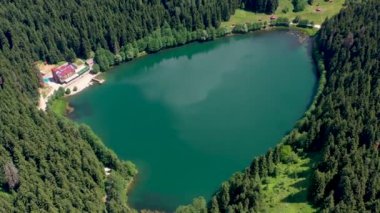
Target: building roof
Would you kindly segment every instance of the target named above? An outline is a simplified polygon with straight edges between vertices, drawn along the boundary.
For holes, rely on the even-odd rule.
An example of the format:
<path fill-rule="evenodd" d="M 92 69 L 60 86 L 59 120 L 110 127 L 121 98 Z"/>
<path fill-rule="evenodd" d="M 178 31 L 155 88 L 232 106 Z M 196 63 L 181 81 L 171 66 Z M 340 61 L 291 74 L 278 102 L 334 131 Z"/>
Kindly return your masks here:
<path fill-rule="evenodd" d="M 69 83 L 71 81 L 75 79 L 80 75 L 76 74 L 73 74 L 73 75 L 65 79 L 64 80 L 65 83 Z"/>
<path fill-rule="evenodd" d="M 75 68 L 74 66 L 70 64 L 65 64 L 67 65 L 63 65 L 52 69 L 52 72 L 56 74 L 58 77 L 62 77 L 66 76 L 66 75 L 74 72 L 75 74 Z"/>
<path fill-rule="evenodd" d="M 270 19 L 277 19 L 277 16 L 276 15 L 272 15 L 271 14 Z"/>

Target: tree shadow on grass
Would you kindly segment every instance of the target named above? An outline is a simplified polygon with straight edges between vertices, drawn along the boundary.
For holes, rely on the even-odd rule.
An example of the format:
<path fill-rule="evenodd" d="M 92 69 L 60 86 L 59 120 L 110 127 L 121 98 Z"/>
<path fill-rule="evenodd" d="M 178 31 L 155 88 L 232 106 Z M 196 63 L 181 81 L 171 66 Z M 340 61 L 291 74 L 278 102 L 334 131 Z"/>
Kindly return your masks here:
<path fill-rule="evenodd" d="M 291 194 L 283 199 L 282 201 L 284 202 L 293 203 L 302 203 L 300 202 L 308 203 L 307 196 L 308 198 L 308 190 L 310 183 L 309 179 L 307 178 L 309 175 L 309 173 L 308 173 L 304 176 L 302 176 L 306 178 L 304 178 L 297 182 L 289 186 L 295 188 L 299 190 L 297 193 Z"/>
<path fill-rule="evenodd" d="M 306 170 L 294 172 L 290 172 L 286 174 L 289 177 L 287 178 L 294 179 L 298 179 L 302 178 L 306 179 L 310 178 L 311 172 L 309 169 Z"/>

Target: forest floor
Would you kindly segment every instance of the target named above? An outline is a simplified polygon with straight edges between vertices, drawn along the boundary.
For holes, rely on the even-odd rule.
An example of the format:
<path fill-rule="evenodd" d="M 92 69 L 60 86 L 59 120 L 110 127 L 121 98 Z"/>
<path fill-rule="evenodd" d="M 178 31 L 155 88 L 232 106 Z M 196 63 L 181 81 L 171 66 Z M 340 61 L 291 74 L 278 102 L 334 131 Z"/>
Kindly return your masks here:
<path fill-rule="evenodd" d="M 307 5 L 304 11 L 298 12 L 293 12 L 293 6 L 290 0 L 279 0 L 279 6 L 274 14 L 278 17 L 285 17 L 292 21 L 296 16 L 301 16 L 301 19 L 306 19 L 310 21 L 313 21 L 315 25 L 321 25 L 327 17 L 329 18 L 335 15 L 340 11 L 344 4 L 345 0 L 332 0 L 331 2 L 323 0 L 314 0 L 313 5 Z M 226 27 L 230 27 L 234 25 L 239 24 L 259 22 L 269 22 L 271 15 L 266 14 L 262 13 L 255 13 L 238 9 L 228 22 L 222 22 L 222 26 Z M 318 8 L 321 11 L 317 11 Z"/>
<path fill-rule="evenodd" d="M 310 183 L 310 177 L 312 174 L 312 169 L 317 156 L 308 157 L 300 158 L 297 163 L 289 164 L 281 164 L 276 165 L 277 175 L 276 177 L 268 177 L 263 182 L 262 188 L 264 205 L 260 211 L 265 212 L 299 213 L 309 213 L 318 211 L 307 201 L 308 190 Z"/>

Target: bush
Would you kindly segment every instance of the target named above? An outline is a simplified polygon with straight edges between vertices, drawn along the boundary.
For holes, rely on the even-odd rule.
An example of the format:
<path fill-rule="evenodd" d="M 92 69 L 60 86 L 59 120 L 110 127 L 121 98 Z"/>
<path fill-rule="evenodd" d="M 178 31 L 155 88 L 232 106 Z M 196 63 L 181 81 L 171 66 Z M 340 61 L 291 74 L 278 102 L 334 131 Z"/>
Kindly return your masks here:
<path fill-rule="evenodd" d="M 73 88 L 74 93 L 75 92 L 79 89 L 75 86 L 74 88 Z"/>
<path fill-rule="evenodd" d="M 298 15 L 293 19 L 293 23 L 298 24 L 296 23 L 300 23 L 299 22 L 301 19 L 302 18 Z"/>
<path fill-rule="evenodd" d="M 248 28 L 247 24 L 237 24 L 233 29 L 233 33 L 246 33 L 248 32 Z"/>
<path fill-rule="evenodd" d="M 202 197 L 196 197 L 198 198 L 194 198 L 192 204 L 181 206 L 178 207 L 175 211 L 175 213 L 195 213 L 193 212 L 202 213 L 207 213 L 207 204 L 206 200 Z"/>
<path fill-rule="evenodd" d="M 275 21 L 274 20 L 273 25 L 278 26 L 289 26 L 289 19 L 284 17 L 280 17 Z"/>
<path fill-rule="evenodd" d="M 71 91 L 68 87 L 65 92 L 66 95 L 70 95 L 71 93 Z"/>
<path fill-rule="evenodd" d="M 122 63 L 123 59 L 121 55 L 119 54 L 117 54 L 114 56 L 115 64 L 119 64 Z"/>
<path fill-rule="evenodd" d="M 109 70 L 111 66 L 113 66 L 115 63 L 115 57 L 113 53 L 108 50 L 101 48 L 96 51 L 94 61 L 99 65 L 100 69 L 100 70 L 105 71 Z"/>
<path fill-rule="evenodd" d="M 311 26 L 310 22 L 308 20 L 304 19 L 302 20 L 300 20 L 297 26 L 299 27 L 306 28 Z"/>
<path fill-rule="evenodd" d="M 107 204 L 107 208 L 108 212 L 123 212 L 123 209 L 128 209 L 127 202 L 126 204 L 127 199 L 127 195 L 126 191 L 127 183 L 125 179 L 118 173 L 113 171 L 109 176 L 105 184 L 106 188 L 107 200 L 108 200 Z"/>
<path fill-rule="evenodd" d="M 280 157 L 282 162 L 285 163 L 294 163 L 298 162 L 299 158 L 297 154 L 292 150 L 291 146 L 287 145 L 283 145 L 280 149 Z"/>
<path fill-rule="evenodd" d="M 100 66 L 98 64 L 94 64 L 92 69 L 91 72 L 92 74 L 96 74 L 100 72 Z"/>
<path fill-rule="evenodd" d="M 262 23 L 252 23 L 248 25 L 247 26 L 249 31 L 254 31 L 259 30 L 263 27 Z"/>
<path fill-rule="evenodd" d="M 64 96 L 65 94 L 65 89 L 62 87 L 58 87 L 60 88 L 56 91 L 54 93 L 49 99 L 49 102 L 51 102 Z"/>
<path fill-rule="evenodd" d="M 296 12 L 300 12 L 304 10 L 306 6 L 307 3 L 306 0 L 292 0 L 292 3 L 294 7 L 294 10 L 292 11 Z"/>
<path fill-rule="evenodd" d="M 285 14 L 289 12 L 289 8 L 288 7 L 284 7 L 282 10 L 283 13 Z"/>

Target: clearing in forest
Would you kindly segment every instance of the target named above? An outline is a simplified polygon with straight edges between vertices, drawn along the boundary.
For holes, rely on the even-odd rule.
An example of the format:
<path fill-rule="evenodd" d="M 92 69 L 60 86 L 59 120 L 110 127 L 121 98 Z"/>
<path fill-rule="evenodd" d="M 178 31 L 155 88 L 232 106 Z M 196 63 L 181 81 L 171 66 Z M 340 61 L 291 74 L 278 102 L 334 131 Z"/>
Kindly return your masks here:
<path fill-rule="evenodd" d="M 313 5 L 306 4 L 304 11 L 298 12 L 293 12 L 293 6 L 290 0 L 279 0 L 279 6 L 276 11 L 274 15 L 278 17 L 283 17 L 293 20 L 296 16 L 300 16 L 302 19 L 306 19 L 313 22 L 317 25 L 321 25 L 327 17 L 329 18 L 335 15 L 340 11 L 344 4 L 345 0 L 334 0 L 330 1 L 320 0 L 314 0 Z M 229 27 L 238 24 L 250 23 L 257 22 L 269 22 L 271 15 L 262 13 L 255 13 L 239 9 L 235 11 L 235 15 L 231 16 L 230 20 L 222 23 L 222 26 Z"/>

